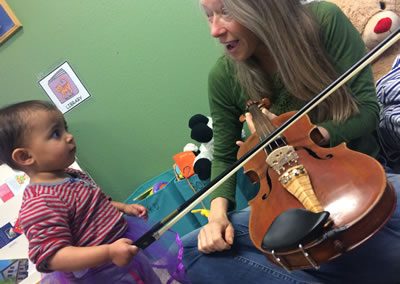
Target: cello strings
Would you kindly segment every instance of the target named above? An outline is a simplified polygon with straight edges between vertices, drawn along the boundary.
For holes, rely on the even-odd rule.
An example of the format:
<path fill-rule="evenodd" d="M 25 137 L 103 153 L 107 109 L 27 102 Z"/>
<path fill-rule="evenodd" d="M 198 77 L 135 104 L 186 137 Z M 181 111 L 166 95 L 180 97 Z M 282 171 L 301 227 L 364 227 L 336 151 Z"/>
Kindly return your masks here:
<path fill-rule="evenodd" d="M 275 128 L 269 118 L 265 116 L 261 109 L 262 105 L 261 104 L 256 106 L 255 102 L 251 102 L 248 106 L 248 108 L 253 117 L 253 119 L 254 125 L 256 129 L 256 133 L 258 134 L 260 141 L 264 140 L 264 139 L 270 135 L 270 134 Z M 273 140 L 272 143 L 268 144 L 265 148 L 264 150 L 267 154 L 280 147 L 283 145 L 287 145 L 287 144 L 284 138 L 278 137 L 278 139 Z"/>

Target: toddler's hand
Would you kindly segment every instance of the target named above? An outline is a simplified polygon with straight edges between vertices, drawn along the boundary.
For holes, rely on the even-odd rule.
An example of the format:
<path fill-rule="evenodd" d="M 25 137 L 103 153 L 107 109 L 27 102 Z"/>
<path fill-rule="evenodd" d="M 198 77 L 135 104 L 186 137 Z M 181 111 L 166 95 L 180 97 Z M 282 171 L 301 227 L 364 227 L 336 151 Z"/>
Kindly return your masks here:
<path fill-rule="evenodd" d="M 135 246 L 132 245 L 132 241 L 129 239 L 125 238 L 121 238 L 109 245 L 109 255 L 111 260 L 115 265 L 120 266 L 124 266 L 128 264 L 131 260 L 138 252 L 139 248 Z"/>
<path fill-rule="evenodd" d="M 131 215 L 146 219 L 148 218 L 148 215 L 147 210 L 144 206 L 137 204 L 125 204 L 124 209 L 123 207 L 123 212 L 128 215 Z"/>

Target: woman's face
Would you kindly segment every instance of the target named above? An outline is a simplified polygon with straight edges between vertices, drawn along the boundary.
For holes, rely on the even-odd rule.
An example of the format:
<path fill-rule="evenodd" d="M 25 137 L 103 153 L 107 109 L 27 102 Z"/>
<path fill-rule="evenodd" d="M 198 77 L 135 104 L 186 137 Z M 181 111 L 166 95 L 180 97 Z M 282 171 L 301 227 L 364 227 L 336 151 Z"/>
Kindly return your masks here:
<path fill-rule="evenodd" d="M 220 40 L 219 41 L 225 48 L 226 53 L 230 55 L 234 60 L 243 61 L 247 59 L 251 56 L 261 52 L 261 45 L 259 40 L 252 32 L 236 21 L 231 18 L 224 7 L 223 0 L 199 0 L 207 16 L 212 36 Z"/>

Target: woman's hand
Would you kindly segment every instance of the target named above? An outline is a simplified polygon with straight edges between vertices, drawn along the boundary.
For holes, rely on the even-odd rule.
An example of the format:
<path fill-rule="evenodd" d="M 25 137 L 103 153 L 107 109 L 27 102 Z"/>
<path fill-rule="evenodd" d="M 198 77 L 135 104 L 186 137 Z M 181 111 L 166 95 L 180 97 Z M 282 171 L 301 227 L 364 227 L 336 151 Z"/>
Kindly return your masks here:
<path fill-rule="evenodd" d="M 314 142 L 321 146 L 327 146 L 329 145 L 330 135 L 328 131 L 324 128 L 320 126 L 319 125 L 316 129 L 318 130 L 319 134 L 319 140 L 313 138 L 313 136 L 311 136 Z"/>
<path fill-rule="evenodd" d="M 250 112 L 246 112 L 244 116 L 242 115 L 240 119 L 241 123 L 242 122 L 246 121 L 247 124 L 249 129 L 252 134 L 256 132 L 256 130 L 253 122 L 251 113 Z M 272 121 L 273 119 L 277 117 L 277 116 L 268 110 L 268 109 L 264 107 L 261 109 L 262 113 L 266 116 L 266 118 Z M 239 146 L 243 145 L 243 141 L 238 141 L 235 143 Z"/>
<path fill-rule="evenodd" d="M 232 225 L 227 216 L 228 200 L 220 197 L 215 199 L 211 202 L 211 206 L 209 218 L 209 222 L 200 230 L 198 237 L 198 250 L 204 253 L 211 253 L 217 251 L 221 251 L 229 249 L 233 243 L 234 239 L 234 229 Z"/>
<path fill-rule="evenodd" d="M 320 126 L 318 126 L 311 134 L 311 139 L 317 144 L 321 146 L 325 146 L 329 145 L 330 135 L 328 131 L 324 128 Z M 255 132 L 255 127 L 252 119 L 252 115 L 250 113 L 246 113 L 245 115 L 245 119 L 249 129 L 252 134 Z M 272 120 L 277 117 L 276 115 L 271 112 L 266 108 L 262 108 L 262 113 L 270 120 Z M 235 143 L 239 146 L 240 146 L 244 143 L 242 141 L 238 141 Z"/>
<path fill-rule="evenodd" d="M 254 125 L 252 118 L 252 117 L 251 113 L 247 112 L 246 114 L 245 112 L 245 118 L 246 122 L 248 125 L 248 127 L 252 134 L 256 131 Z M 261 109 L 262 113 L 266 116 L 267 119 L 271 121 L 277 117 L 278 116 L 268 110 L 268 109 L 264 107 L 262 108 Z"/>
<path fill-rule="evenodd" d="M 217 251 L 221 251 L 225 250 L 230 249 L 233 243 L 234 235 L 234 228 L 226 216 L 226 218 L 220 217 L 221 218 L 210 220 L 200 231 L 198 237 L 198 248 L 200 252 L 207 253 L 211 253 Z"/>

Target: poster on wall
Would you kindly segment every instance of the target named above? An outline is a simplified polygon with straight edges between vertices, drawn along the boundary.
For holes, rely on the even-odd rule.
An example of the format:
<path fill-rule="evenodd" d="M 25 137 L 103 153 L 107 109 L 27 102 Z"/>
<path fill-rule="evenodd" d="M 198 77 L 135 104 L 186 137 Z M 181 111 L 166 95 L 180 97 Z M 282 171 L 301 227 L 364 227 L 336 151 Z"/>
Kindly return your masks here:
<path fill-rule="evenodd" d="M 33 265 L 28 259 L 28 243 L 18 223 L 18 214 L 22 201 L 23 191 L 29 181 L 28 177 L 25 173 L 13 170 L 5 165 L 1 165 L 0 168 L 0 283 L 22 283 L 26 280 L 29 283 L 37 283 L 30 281 L 39 277 Z"/>
<path fill-rule="evenodd" d="M 63 114 L 72 109 L 81 103 L 85 100 L 90 97 L 90 95 L 87 90 L 84 86 L 71 67 L 68 62 L 64 62 L 49 74 L 39 81 L 39 83 L 53 102 L 57 107 Z"/>
<path fill-rule="evenodd" d="M 7 40 L 12 35 L 22 27 L 21 23 L 20 22 L 15 15 L 5 0 L 0 0 L 0 44 L 1 44 Z"/>

